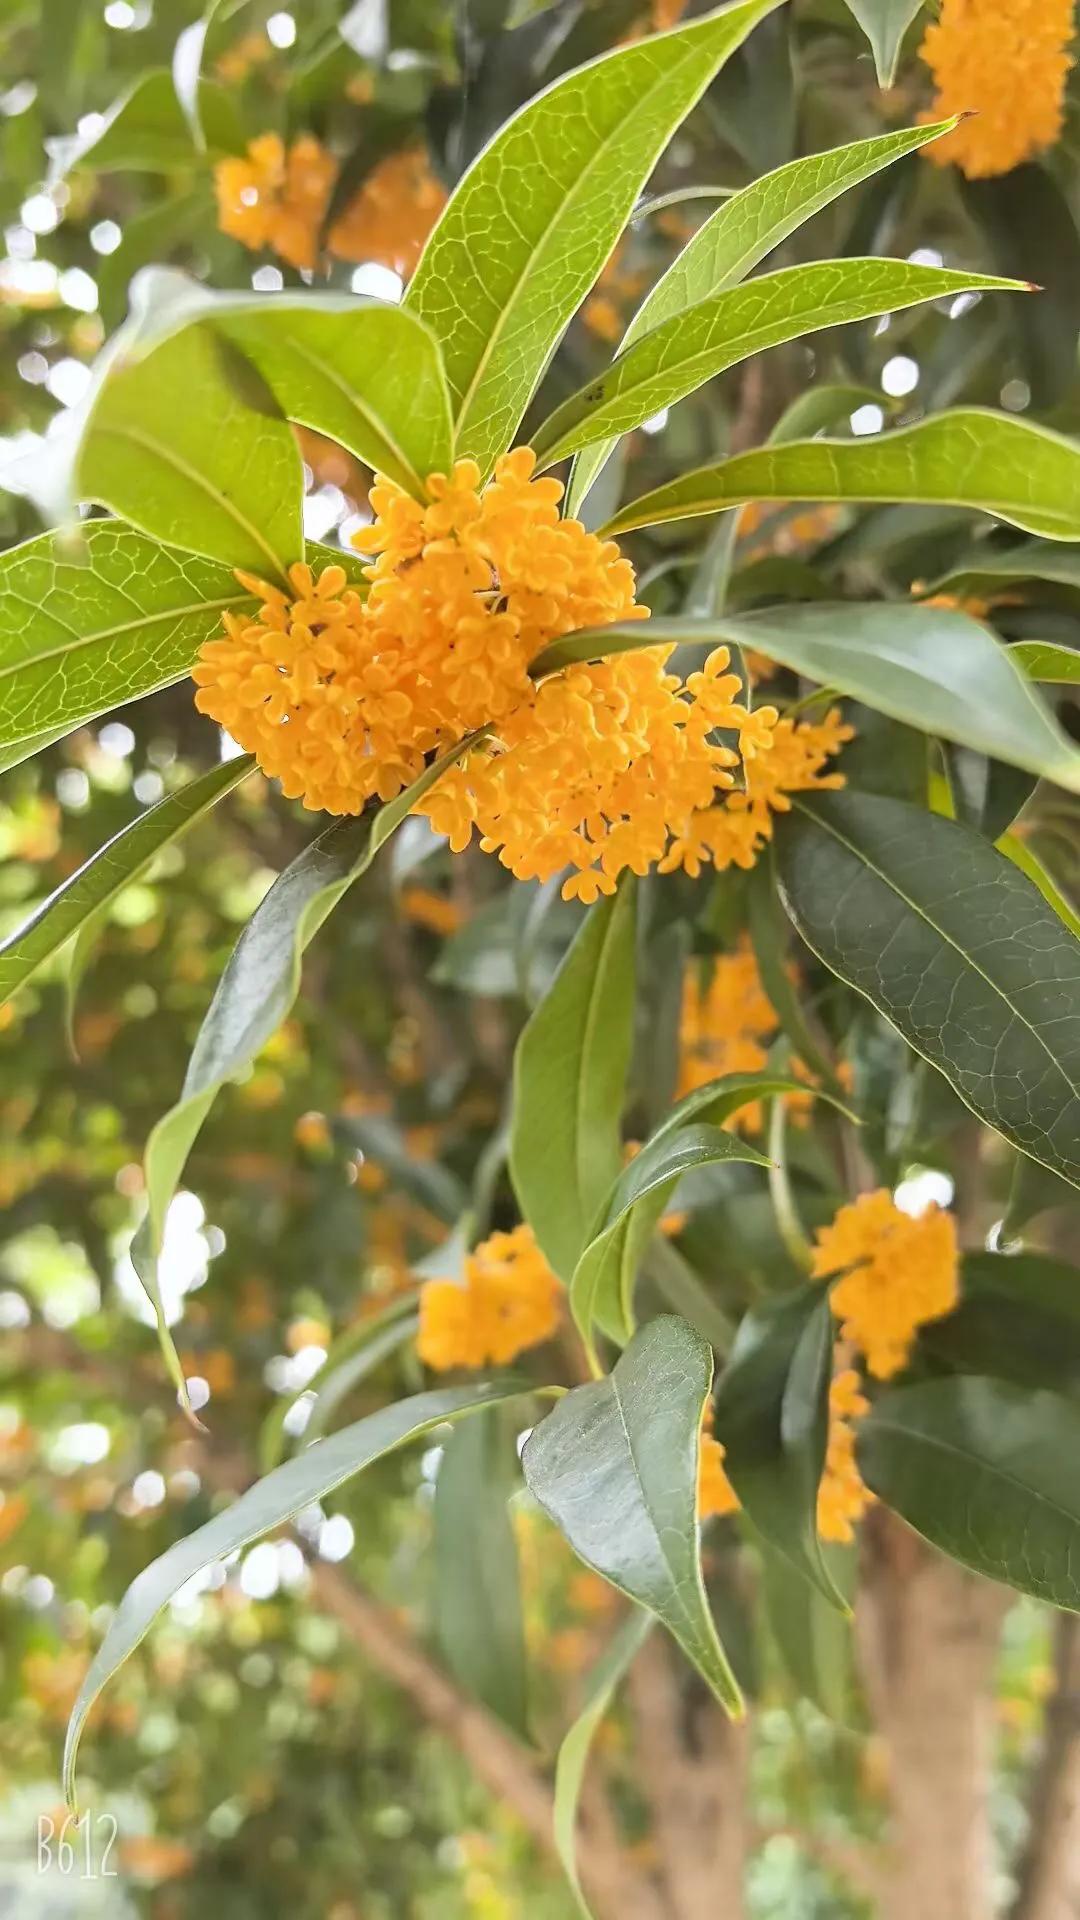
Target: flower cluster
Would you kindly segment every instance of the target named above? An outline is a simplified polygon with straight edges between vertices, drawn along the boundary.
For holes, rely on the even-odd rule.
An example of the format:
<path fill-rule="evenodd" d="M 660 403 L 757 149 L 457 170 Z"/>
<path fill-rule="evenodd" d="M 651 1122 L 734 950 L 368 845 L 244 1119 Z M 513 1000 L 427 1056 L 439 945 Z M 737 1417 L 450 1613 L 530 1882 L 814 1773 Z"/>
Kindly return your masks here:
<path fill-rule="evenodd" d="M 905 1365 L 919 1327 L 950 1312 L 958 1300 L 958 1250 L 953 1217 L 933 1204 L 915 1218 L 900 1210 L 886 1190 L 877 1190 L 841 1207 L 830 1225 L 817 1231 L 813 1273 L 817 1279 L 842 1274 L 832 1290 L 832 1308 L 842 1325 L 842 1335 L 863 1354 L 869 1372 L 879 1378 L 889 1378 Z"/>
<path fill-rule="evenodd" d="M 854 1523 L 859 1520 L 874 1498 L 860 1476 L 855 1454 L 855 1432 L 853 1422 L 868 1412 L 870 1403 L 862 1392 L 859 1375 L 853 1368 L 843 1368 L 832 1379 L 829 1398 L 829 1419 L 826 1458 L 817 1498 L 817 1529 L 822 1541 L 849 1543 L 854 1537 Z"/>
<path fill-rule="evenodd" d="M 705 963 L 693 962 L 688 969 L 684 986 L 680 1025 L 680 1050 L 677 1095 L 681 1098 L 713 1080 L 726 1075 L 758 1073 L 768 1065 L 768 1046 L 779 1031 L 780 1020 L 766 993 L 749 938 L 744 934 L 733 952 L 717 955 Z M 760 1132 L 764 1118 L 763 1102 L 753 1100 L 732 1116 L 727 1125 L 749 1133 Z M 804 1117 L 811 1108 L 810 1092 L 786 1094 L 784 1104 L 794 1117 Z M 797 1058 L 791 1060 L 786 1071 L 813 1086 L 815 1075 Z M 851 1078 L 847 1063 L 841 1063 L 837 1076 L 844 1085 Z"/>
<path fill-rule="evenodd" d="M 939 119 L 958 112 L 971 116 L 924 151 L 938 165 L 956 164 L 969 179 L 1004 174 L 1059 139 L 1064 121 L 1065 88 L 1072 61 L 1068 50 L 1073 30 L 1073 0 L 943 0 L 939 19 L 928 27 L 920 51 L 935 79 L 937 90 L 929 118 Z"/>
<path fill-rule="evenodd" d="M 417 1352 L 426 1365 L 437 1371 L 508 1363 L 523 1351 L 551 1337 L 560 1322 L 561 1287 L 537 1246 L 531 1228 L 523 1224 L 509 1232 L 496 1232 L 465 1257 L 463 1281 L 430 1280 L 421 1289 Z"/>
<path fill-rule="evenodd" d="M 255 252 L 270 248 L 296 269 L 313 270 L 317 264 L 323 227 L 338 172 L 337 162 L 313 135 L 302 135 L 287 148 L 278 134 L 265 133 L 249 143 L 245 156 L 227 156 L 214 167 L 219 228 Z M 413 147 L 389 154 L 371 172 L 324 237 L 329 252 L 344 260 L 380 262 L 405 277 L 410 273 L 447 197 L 422 149 Z"/>
<path fill-rule="evenodd" d="M 839 783 L 824 764 L 850 734 L 835 712 L 819 725 L 778 718 L 775 708 L 746 709 L 725 648 L 716 649 L 684 683 L 666 670 L 671 647 L 637 648 L 533 680 L 529 666 L 550 643 L 572 632 L 646 617 L 634 600 L 634 571 L 616 547 L 559 515 L 561 483 L 534 476 L 534 454 L 521 447 L 501 458 L 486 489 L 472 460 L 429 479 L 424 502 L 381 479 L 370 492 L 375 521 L 358 539 L 374 558 L 366 594 L 349 587 L 344 568 L 291 569 L 292 594 L 241 575 L 262 603 L 254 619 L 225 618 L 226 637 L 205 644 L 194 673 L 198 707 L 225 727 L 292 796 L 314 809 L 355 814 L 371 796 L 390 799 L 419 776 L 429 756 L 483 726 L 490 734 L 416 806 L 461 851 L 475 833 L 517 878 L 547 880 L 569 866 L 564 896 L 589 901 L 613 891 L 623 870 L 699 871 L 704 863 L 750 865 L 792 790 Z M 717 738 L 720 730 L 738 739 L 738 751 Z"/>
<path fill-rule="evenodd" d="M 740 1502 L 724 1468 L 725 1449 L 712 1433 L 714 1411 L 711 1401 L 707 1406 L 703 1420 L 699 1446 L 697 1490 L 697 1516 L 700 1522 L 712 1517 L 726 1516 L 739 1510 Z"/>

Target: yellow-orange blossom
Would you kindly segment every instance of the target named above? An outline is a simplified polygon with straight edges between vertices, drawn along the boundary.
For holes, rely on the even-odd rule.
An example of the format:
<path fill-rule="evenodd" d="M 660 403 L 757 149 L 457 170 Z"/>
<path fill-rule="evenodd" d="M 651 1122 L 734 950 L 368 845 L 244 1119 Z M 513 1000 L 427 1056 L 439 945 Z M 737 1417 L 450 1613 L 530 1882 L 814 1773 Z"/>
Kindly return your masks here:
<path fill-rule="evenodd" d="M 925 149 L 928 159 L 939 165 L 955 163 L 969 179 L 1003 174 L 1058 140 L 1063 127 L 1066 83 L 1072 62 L 1068 49 L 1073 32 L 1073 0 L 943 0 L 939 19 L 928 27 L 920 51 L 938 86 L 930 117 L 936 119 L 960 112 L 968 115 L 955 130 Z"/>
<path fill-rule="evenodd" d="M 358 813 L 372 795 L 388 800 L 417 778 L 431 754 L 490 724 L 493 737 L 447 773 L 418 807 L 459 851 L 474 833 L 520 879 L 547 879 L 570 867 L 563 893 L 586 900 L 613 891 L 620 872 L 751 864 L 793 790 L 840 783 L 824 766 L 848 734 L 835 711 L 817 725 L 781 719 L 771 706 L 748 712 L 724 647 L 683 683 L 665 670 L 671 647 L 640 648 L 532 681 L 529 665 L 549 643 L 575 630 L 644 618 L 648 610 L 635 604 L 633 569 L 614 544 L 559 516 L 560 482 L 534 476 L 534 455 L 523 447 L 502 457 L 487 488 L 472 460 L 429 479 L 423 503 L 384 479 L 371 489 L 374 524 L 357 539 L 375 558 L 366 595 L 349 585 L 343 568 L 291 569 L 292 595 L 241 574 L 263 604 L 253 620 L 225 615 L 226 637 L 205 644 L 194 672 L 198 703 L 305 806 L 340 814 Z M 719 728 L 738 738 L 738 753 L 715 739 Z"/>

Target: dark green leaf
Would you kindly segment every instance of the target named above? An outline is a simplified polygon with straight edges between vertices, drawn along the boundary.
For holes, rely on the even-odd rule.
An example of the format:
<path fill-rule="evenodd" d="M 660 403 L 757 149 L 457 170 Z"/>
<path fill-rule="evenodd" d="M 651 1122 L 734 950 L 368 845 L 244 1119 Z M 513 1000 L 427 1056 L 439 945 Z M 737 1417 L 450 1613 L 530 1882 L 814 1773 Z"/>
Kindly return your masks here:
<path fill-rule="evenodd" d="M 617 1687 L 654 1624 L 653 1615 L 635 1607 L 619 1629 L 612 1642 L 586 1678 L 584 1705 L 561 1742 L 556 1760 L 554 1791 L 554 1821 L 556 1848 L 584 1919 L 593 1920 L 578 1875 L 575 1833 L 578 1804 L 590 1750 L 597 1729 L 609 1709 Z"/>
<path fill-rule="evenodd" d="M 1075 1394 L 1080 1385 L 1080 1270 L 1043 1254 L 1028 1252 L 1011 1255 L 984 1253 L 966 1255 L 961 1267 L 960 1303 L 952 1313 L 924 1327 L 916 1349 L 959 1373 L 997 1377 L 1031 1388 L 1046 1387 Z"/>
<path fill-rule="evenodd" d="M 776 838 L 778 869 L 785 905 L 803 939 L 829 968 L 873 1003 L 921 1055 L 940 1069 L 973 1112 L 1024 1152 L 1080 1186 L 1080 945 L 1031 882 L 985 840 L 957 824 L 904 803 L 863 794 L 841 793 L 798 802 Z"/>
<path fill-rule="evenodd" d="M 666 1314 L 650 1322 L 631 1342 L 610 1376 L 571 1391 L 532 1432 L 523 1452 L 524 1475 L 533 1494 L 582 1560 L 662 1621 L 729 1713 L 742 1714 L 741 1695 L 715 1631 L 703 1589 L 696 1518 L 696 1492 L 700 1426 L 713 1371 L 710 1347 L 683 1321 Z"/>
<path fill-rule="evenodd" d="M 924 0 L 847 0 L 847 5 L 869 40 L 873 50 L 878 81 L 882 88 L 891 87 L 905 33 L 924 4 Z"/>
<path fill-rule="evenodd" d="M 771 1632 L 786 1670 L 799 1693 L 812 1701 L 829 1718 L 842 1724 L 850 1722 L 854 1684 L 853 1637 L 851 1622 L 797 1575 L 785 1557 L 761 1543 L 762 1593 Z M 822 1544 L 822 1554 L 831 1584 L 850 1606 L 855 1596 L 856 1554 L 852 1547 Z"/>
<path fill-rule="evenodd" d="M 495 1407 L 462 1424 L 447 1442 L 437 1475 L 434 1510 L 436 1631 L 445 1662 L 459 1683 L 520 1735 L 528 1738 L 525 1640 L 522 1617 L 517 1548 L 508 1503 L 519 1482 L 513 1434 Z"/>
<path fill-rule="evenodd" d="M 1000 273 L 1019 273 L 1040 285 L 1038 299 L 1011 304 L 1007 319 L 1020 347 L 1021 369 L 1030 386 L 1035 409 L 1050 409 L 1064 397 L 1075 377 L 1080 326 L 1080 238 L 1068 199 L 1046 167 L 1030 162 L 995 178 L 960 180 L 965 201 L 989 244 L 989 258 Z"/>

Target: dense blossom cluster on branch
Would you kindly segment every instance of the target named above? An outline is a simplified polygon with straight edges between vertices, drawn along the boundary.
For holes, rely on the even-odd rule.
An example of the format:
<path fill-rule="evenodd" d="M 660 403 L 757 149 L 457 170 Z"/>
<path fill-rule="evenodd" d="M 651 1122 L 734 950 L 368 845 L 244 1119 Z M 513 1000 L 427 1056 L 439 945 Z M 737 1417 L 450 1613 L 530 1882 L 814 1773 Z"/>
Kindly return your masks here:
<path fill-rule="evenodd" d="M 217 163 L 214 176 L 220 230 L 254 251 L 271 250 L 295 269 L 313 271 L 323 249 L 343 261 L 376 262 L 408 277 L 446 200 L 446 192 L 434 175 L 423 147 L 412 146 L 389 153 L 375 166 L 335 218 L 326 225 L 339 170 L 336 159 L 312 134 L 301 135 L 287 147 L 279 135 L 268 131 L 249 143 L 245 155 L 228 156 Z"/>
<path fill-rule="evenodd" d="M 928 27 L 920 51 L 933 75 L 937 90 L 929 118 L 937 119 L 960 113 L 966 116 L 955 130 L 925 148 L 926 156 L 938 166 L 956 164 L 969 179 L 1005 174 L 1059 140 L 1063 128 L 1066 84 L 1072 61 L 1069 49 L 1074 29 L 1072 0 L 943 0 L 939 18 Z"/>

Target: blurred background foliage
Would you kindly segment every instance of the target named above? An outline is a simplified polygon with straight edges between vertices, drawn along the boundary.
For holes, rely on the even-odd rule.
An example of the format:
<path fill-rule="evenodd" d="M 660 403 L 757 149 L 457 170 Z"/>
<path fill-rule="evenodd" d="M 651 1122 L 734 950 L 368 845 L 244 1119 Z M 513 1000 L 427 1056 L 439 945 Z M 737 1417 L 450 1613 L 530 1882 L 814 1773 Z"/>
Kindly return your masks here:
<path fill-rule="evenodd" d="M 574 1905 L 550 1857 L 373 1654 L 328 1572 L 343 1570 L 419 1647 L 434 1650 L 433 1503 L 440 1447 L 393 1457 L 177 1602 L 110 1691 L 85 1753 L 87 1805 L 117 1815 L 116 1879 L 62 1883 L 36 1875 L 35 1820 L 57 1811 L 58 1744 L 95 1632 L 136 1572 L 302 1427 L 325 1354 L 379 1313 L 403 1333 L 347 1398 L 353 1417 L 420 1383 L 406 1316 L 417 1278 L 461 1217 L 513 1225 L 500 1145 L 512 1043 L 581 913 L 473 856 L 451 861 L 419 820 L 355 890 L 311 959 L 297 1012 L 204 1128 L 169 1218 L 164 1278 L 178 1342 L 212 1434 L 197 1437 L 174 1409 L 126 1249 L 141 1206 L 141 1146 L 173 1088 L 238 928 L 311 827 L 260 780 L 249 781 L 141 882 L 123 891 L 75 980 L 62 962 L 0 1016 L 0 1912 L 321 1920 L 569 1920 Z M 665 0 L 386 0 L 197 6 L 160 0 L 5 0 L 0 12 L 0 452 L 13 491 L 0 495 L 0 537 L 14 544 L 40 524 L 20 481 L 56 420 L 77 403 L 139 266 L 170 261 L 223 288 L 328 285 L 394 297 L 439 197 L 512 110 L 570 65 L 678 14 Z M 1038 307 L 973 298 L 777 352 L 653 421 L 627 447 L 639 492 L 724 447 L 754 443 L 808 385 L 847 384 L 844 424 L 857 433 L 960 400 L 1027 410 L 1066 430 L 1079 421 L 1076 99 L 1061 143 L 1042 161 L 976 184 L 913 155 L 821 215 L 784 258 L 877 251 L 1020 273 L 1048 286 Z M 866 42 L 842 0 L 799 0 L 761 27 L 679 134 L 653 185 L 673 202 L 636 220 L 579 318 L 538 409 L 604 363 L 638 301 L 711 203 L 688 190 L 736 186 L 796 154 L 913 121 L 931 100 L 914 25 L 893 88 L 881 93 Z M 803 1697 L 773 1620 L 744 1613 L 742 1665 L 756 1694 L 750 1906 L 756 1920 L 853 1920 L 872 1911 L 844 1864 L 883 1830 L 887 1761 L 857 1701 L 832 1718 Z M 84 730 L 0 779 L 0 934 L 135 814 L 228 751 L 182 686 Z M 746 512 L 732 560 L 730 604 L 905 590 L 949 572 L 968 550 L 972 516 L 899 509 Z M 368 204 L 367 257 L 305 267 L 219 231 L 214 169 L 262 134 L 314 138 L 334 159 L 326 227 L 397 153 L 424 155 L 423 206 L 397 178 Z M 963 1109 L 833 982 L 810 980 L 816 1015 L 846 1055 L 892 1173 L 954 1180 Z M 520 1499 L 516 1510 L 538 1746 L 553 1751 L 611 1624 L 610 1598 Z M 743 879 L 650 883 L 635 1109 L 645 1125 L 669 1094 L 679 1014 L 676 960 L 732 944 L 748 915 Z M 1003 1892 L 1024 1844 L 1023 1804 L 1051 1678 L 1049 1621 L 1029 1602 L 1011 1612 L 994 1688 L 994 1812 Z M 704 1174 L 673 1258 L 700 1284 L 722 1235 L 726 1284 L 744 1292 L 791 1277 L 766 1198 L 747 1168 Z M 339 450 L 305 435 L 308 533 L 333 544 L 363 522 L 368 475 Z M 1023 833 L 1068 899 L 1080 880 L 1075 804 L 1018 774 Z M 1078 641 L 1080 572 L 1008 594 L 994 616 L 1006 637 Z M 600 1759 L 634 1859 L 654 1857 L 631 1710 L 604 1726 Z M 660 612 L 681 606 L 690 566 L 682 532 L 662 528 L 632 543 L 647 598 Z M 904 729 L 865 713 L 847 769 L 862 784 L 904 781 Z M 792 1170 L 808 1222 L 823 1214 L 815 1138 L 793 1130 Z M 1004 1212 L 1010 1168 L 1004 1148 L 985 1170 L 986 1229 Z M 724 1606 L 739 1602 L 719 1537 L 708 1553 Z"/>

